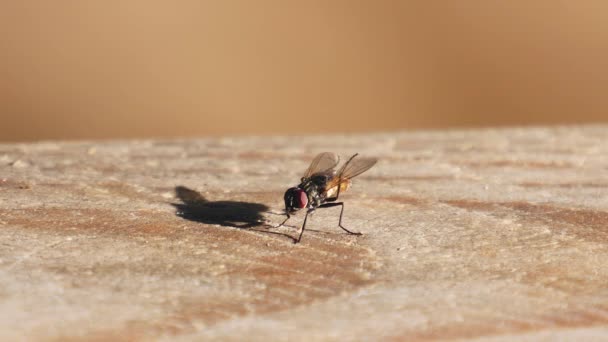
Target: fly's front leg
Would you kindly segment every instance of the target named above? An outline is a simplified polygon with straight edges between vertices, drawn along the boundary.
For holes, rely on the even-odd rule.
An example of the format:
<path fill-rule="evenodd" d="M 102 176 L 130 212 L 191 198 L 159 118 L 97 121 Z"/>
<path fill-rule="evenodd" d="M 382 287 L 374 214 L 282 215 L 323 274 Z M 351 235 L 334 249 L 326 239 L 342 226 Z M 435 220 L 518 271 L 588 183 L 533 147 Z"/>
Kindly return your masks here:
<path fill-rule="evenodd" d="M 316 209 L 309 209 L 306 213 L 305 217 L 301 230 L 300 234 L 297 240 L 294 241 L 294 244 L 299 243 L 301 239 L 304 232 L 307 220 L 309 214 L 313 212 Z"/>
<path fill-rule="evenodd" d="M 352 235 L 362 235 L 362 233 L 358 232 L 354 232 L 349 230 L 342 225 L 342 220 L 344 208 L 344 203 L 342 202 L 337 202 L 333 203 L 326 203 L 320 206 L 319 208 L 327 208 L 337 206 L 341 206 L 341 210 L 339 220 L 339 227 L 348 233 Z"/>
<path fill-rule="evenodd" d="M 277 228 L 281 227 L 289 220 L 291 216 L 290 217 L 289 213 L 286 213 L 287 218 L 280 224 L 277 226 L 276 226 L 272 228 Z"/>

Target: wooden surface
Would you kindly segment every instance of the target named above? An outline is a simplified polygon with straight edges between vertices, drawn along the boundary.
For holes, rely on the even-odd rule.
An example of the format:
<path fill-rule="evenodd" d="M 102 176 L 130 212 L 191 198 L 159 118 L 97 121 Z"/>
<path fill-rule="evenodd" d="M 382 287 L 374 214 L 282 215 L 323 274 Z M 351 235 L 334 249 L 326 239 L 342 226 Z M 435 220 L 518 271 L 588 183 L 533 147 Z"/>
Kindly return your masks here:
<path fill-rule="evenodd" d="M 557 338 L 606 341 L 608 333 L 608 126 L 421 132 L 340 136 L 241 138 L 18 144 L 0 146 L 0 339 L 57 340 L 243 340 L 399 340 L 474 339 L 497 341 L 514 339 L 551 340 Z M 334 151 L 345 157 L 355 152 L 380 158 L 378 165 L 357 179 L 345 199 L 344 225 L 365 234 L 361 237 L 345 235 L 337 226 L 339 209 L 323 209 L 314 215 L 300 245 L 291 244 L 303 215 L 291 220 L 291 226 L 274 229 L 268 227 L 280 222 L 284 189 L 296 184 L 313 156 L 320 151 Z"/>

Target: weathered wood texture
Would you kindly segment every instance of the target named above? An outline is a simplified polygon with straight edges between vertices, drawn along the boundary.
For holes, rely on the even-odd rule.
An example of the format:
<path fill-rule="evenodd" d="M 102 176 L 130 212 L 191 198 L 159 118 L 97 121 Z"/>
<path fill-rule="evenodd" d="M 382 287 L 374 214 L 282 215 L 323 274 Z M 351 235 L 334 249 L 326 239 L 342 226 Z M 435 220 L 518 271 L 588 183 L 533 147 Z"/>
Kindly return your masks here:
<path fill-rule="evenodd" d="M 575 127 L 419 132 L 339 136 L 240 138 L 16 144 L 0 145 L 0 339 L 73 340 L 131 339 L 136 340 L 247 339 L 260 340 L 420 340 L 474 338 L 496 340 L 526 337 L 535 340 L 559 338 L 608 340 L 608 126 Z M 281 221 L 283 191 L 296 183 L 315 153 L 328 150 L 346 156 L 355 152 L 380 158 L 378 165 L 355 181 L 352 189 L 342 197 L 346 204 L 344 224 L 366 235 L 350 237 L 337 227 L 339 209 L 323 209 L 314 215 L 300 245 L 291 244 L 303 215 L 291 221 L 292 226 L 273 229 L 267 227 Z"/>

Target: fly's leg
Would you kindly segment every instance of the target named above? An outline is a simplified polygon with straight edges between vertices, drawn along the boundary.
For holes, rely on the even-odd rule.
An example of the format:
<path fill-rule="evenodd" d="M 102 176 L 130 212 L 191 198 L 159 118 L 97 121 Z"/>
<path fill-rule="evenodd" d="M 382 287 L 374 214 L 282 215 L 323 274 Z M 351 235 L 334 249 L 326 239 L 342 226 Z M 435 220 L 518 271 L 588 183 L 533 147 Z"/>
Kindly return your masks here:
<path fill-rule="evenodd" d="M 337 206 L 341 206 L 341 210 L 339 220 L 339 227 L 348 233 L 352 235 L 363 235 L 362 233 L 358 232 L 354 232 L 349 230 L 342 225 L 342 220 L 344 208 L 344 203 L 342 202 L 337 202 L 333 203 L 325 203 L 318 207 L 321 208 L 327 208 Z"/>
<path fill-rule="evenodd" d="M 287 205 L 285 207 L 285 214 L 287 217 L 282 223 L 275 227 L 272 228 L 278 228 L 283 226 L 290 218 L 291 217 Z"/>
<path fill-rule="evenodd" d="M 338 189 L 336 195 L 334 197 L 328 198 L 325 199 L 325 202 L 336 202 L 334 201 L 338 200 L 340 194 L 340 190 L 341 186 L 339 182 Z M 319 206 L 322 207 L 324 207 L 324 205 Z M 328 204 L 330 203 L 325 203 Z"/>
<path fill-rule="evenodd" d="M 309 214 L 313 212 L 316 209 L 309 209 L 306 213 L 301 230 L 300 234 L 297 240 L 294 240 L 294 244 L 299 243 L 301 239 L 304 232 L 307 220 Z"/>
<path fill-rule="evenodd" d="M 277 228 L 281 227 L 289 220 L 291 216 L 287 213 L 287 215 L 286 213 L 287 217 L 282 223 L 277 226 L 276 226 L 272 228 Z"/>
<path fill-rule="evenodd" d="M 338 189 L 336 195 L 334 197 L 328 198 L 325 199 L 326 202 L 334 202 L 339 198 L 341 186 L 341 178 L 340 181 L 338 184 Z M 323 205 L 319 207 L 323 207 L 325 205 Z M 329 203 L 325 203 L 327 204 Z"/>

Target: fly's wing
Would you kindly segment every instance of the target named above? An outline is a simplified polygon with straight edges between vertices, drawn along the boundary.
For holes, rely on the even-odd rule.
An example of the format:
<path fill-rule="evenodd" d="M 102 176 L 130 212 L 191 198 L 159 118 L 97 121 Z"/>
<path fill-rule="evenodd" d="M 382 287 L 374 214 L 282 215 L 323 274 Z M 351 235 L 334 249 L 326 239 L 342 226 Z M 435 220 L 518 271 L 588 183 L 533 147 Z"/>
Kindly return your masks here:
<path fill-rule="evenodd" d="M 314 158 L 309 167 L 305 173 L 303 177 L 308 179 L 311 175 L 322 172 L 326 172 L 335 168 L 339 161 L 339 159 L 337 155 L 333 153 L 328 152 L 324 152 L 319 154 Z"/>
<path fill-rule="evenodd" d="M 343 166 L 336 174 L 327 184 L 326 189 L 328 190 L 348 182 L 351 179 L 363 173 L 373 167 L 377 162 L 377 158 L 354 158 L 358 155 L 354 155 L 350 160 L 346 162 Z M 348 184 L 344 184 L 345 188 Z"/>

